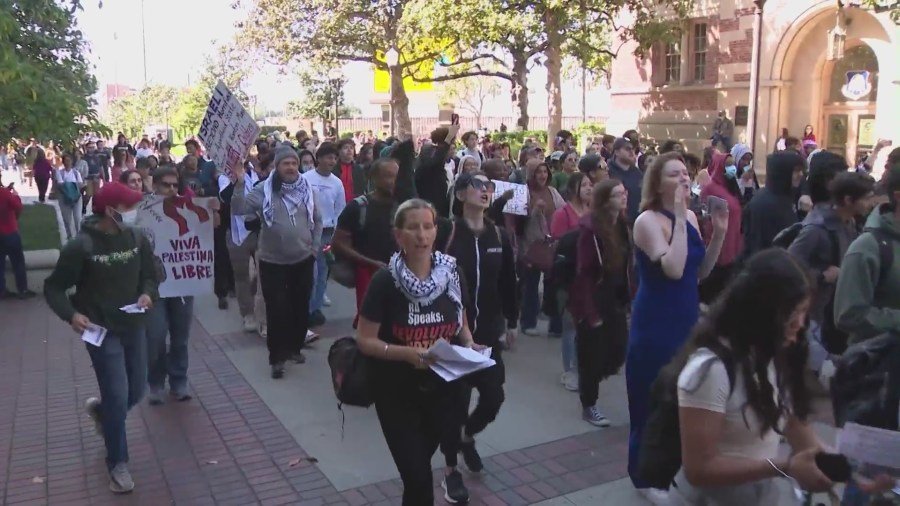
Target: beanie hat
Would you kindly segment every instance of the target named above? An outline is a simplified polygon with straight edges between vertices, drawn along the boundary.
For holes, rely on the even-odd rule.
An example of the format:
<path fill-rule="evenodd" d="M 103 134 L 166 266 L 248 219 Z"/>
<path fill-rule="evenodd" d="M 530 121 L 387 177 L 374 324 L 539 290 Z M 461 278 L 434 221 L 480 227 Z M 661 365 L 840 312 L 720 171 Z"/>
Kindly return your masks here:
<path fill-rule="evenodd" d="M 111 207 L 115 208 L 120 206 L 131 207 L 135 205 L 141 201 L 143 196 L 140 192 L 136 191 L 121 183 L 116 182 L 114 183 L 106 184 L 93 196 L 92 203 L 92 209 L 94 214 L 100 215 L 104 214 L 107 207 Z"/>
<path fill-rule="evenodd" d="M 299 165 L 299 157 L 292 147 L 282 146 L 275 151 L 274 160 L 273 162 L 276 170 L 280 162 L 288 158 L 292 158 L 296 159 Z"/>

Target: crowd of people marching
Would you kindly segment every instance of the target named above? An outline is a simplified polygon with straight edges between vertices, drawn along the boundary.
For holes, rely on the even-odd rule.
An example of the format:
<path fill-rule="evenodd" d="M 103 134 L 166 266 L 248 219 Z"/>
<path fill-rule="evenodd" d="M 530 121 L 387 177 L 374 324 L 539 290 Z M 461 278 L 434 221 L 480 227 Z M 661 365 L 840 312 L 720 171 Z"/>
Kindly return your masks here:
<path fill-rule="evenodd" d="M 685 153 L 683 143 L 668 140 L 656 151 L 645 150 L 637 131 L 591 140 L 580 154 L 573 134 L 562 129 L 551 140 L 551 151 L 529 140 L 514 159 L 508 144 L 490 142 L 453 124 L 436 128 L 421 146 L 406 138 L 323 140 L 299 131 L 292 140 L 259 139 L 244 164 L 225 175 L 204 154 L 197 140 L 186 142 L 187 155 L 176 163 L 167 140 L 143 138 L 135 149 L 122 134 L 110 149 L 99 139 L 67 152 L 33 143 L 6 161 L 21 182 L 33 177 L 41 199 L 55 191 L 69 240 L 43 290 L 51 309 L 80 333 L 97 323 L 108 331 L 101 347 L 87 345 L 102 394 L 85 405 L 106 443 L 111 490 L 125 493 L 135 487 L 127 468 L 126 415 L 147 389 L 150 404 L 164 403 L 166 379 L 172 400 L 189 401 L 188 344 L 193 298 L 159 298 L 150 241 L 133 228 L 137 205 L 146 193 L 169 198 L 212 197 L 208 212 L 215 213 L 215 294 L 223 311 L 234 293 L 245 330 L 266 338 L 272 379 L 283 378 L 289 363 L 303 364 L 309 329 L 324 325 L 328 277 L 356 289 L 358 349 L 369 358 L 368 378 L 381 429 L 404 483 L 404 505 L 433 504 L 431 457 L 440 448 L 447 464 L 442 484 L 447 502 L 464 504 L 469 498 L 457 460 L 460 453 L 470 473 L 483 469 L 475 438 L 498 416 L 504 401 L 505 351 L 516 346 L 517 335 L 536 336 L 541 312 L 549 319 L 546 336 L 560 338 L 561 386 L 578 394 L 582 420 L 600 428 L 611 425 L 598 403 L 600 383 L 625 367 L 630 424 L 628 470 L 635 487 L 655 504 L 777 504 L 777 479 L 786 477 L 806 491 L 828 491 L 834 484 L 816 462 L 828 450 L 809 427 L 814 381 L 850 344 L 900 330 L 900 272 L 888 263 L 900 250 L 900 150 L 881 142 L 864 165 L 850 170 L 844 158 L 788 136 L 773 154 L 754 153 L 746 144 L 733 144 L 727 126 L 717 126 L 713 144 L 698 154 Z M 430 372 L 430 349 L 438 339 L 490 352 L 496 365 L 451 383 Z M 647 459 L 659 461 L 660 389 L 670 389 L 679 423 L 680 458 L 672 474 L 660 481 L 645 470 Z M 885 474 L 849 484 L 845 500 L 858 505 L 893 486 Z M 494 194 L 498 182 L 520 183 L 528 190 L 525 215 L 503 212 L 513 193 Z M 12 188 L 0 190 L 0 217 L 18 213 Z M 10 242 L 9 218 L 0 220 L 0 245 Z M 146 315 L 124 313 L 118 308 L 136 301 Z M 793 449 L 787 458 L 777 451 L 782 436 Z M 754 160 L 766 156 L 765 175 L 754 170 Z M 472 389 L 479 393 L 470 412 Z"/>

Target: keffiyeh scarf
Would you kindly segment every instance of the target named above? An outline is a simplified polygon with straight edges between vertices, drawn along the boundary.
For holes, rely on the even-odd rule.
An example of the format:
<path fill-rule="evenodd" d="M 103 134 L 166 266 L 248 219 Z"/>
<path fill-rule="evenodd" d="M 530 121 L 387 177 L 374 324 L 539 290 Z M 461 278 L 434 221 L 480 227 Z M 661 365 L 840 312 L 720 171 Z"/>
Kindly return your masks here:
<path fill-rule="evenodd" d="M 408 268 L 401 253 L 397 252 L 392 255 L 388 267 L 395 284 L 409 301 L 417 303 L 421 306 L 426 306 L 434 302 L 440 296 L 445 292 L 457 307 L 458 323 L 462 329 L 463 306 L 462 301 L 460 279 L 455 258 L 436 251 L 432 257 L 432 269 L 428 278 L 421 280 Z"/>
<path fill-rule="evenodd" d="M 285 205 L 292 225 L 296 225 L 294 217 L 298 208 L 302 205 L 305 207 L 309 226 L 312 229 L 314 225 L 314 204 L 312 192 L 307 181 L 301 176 L 296 182 L 290 183 L 282 182 L 280 193 L 281 198 Z M 273 198 L 273 182 L 274 178 L 272 174 L 264 181 L 264 190 L 263 217 L 267 225 L 271 227 L 274 221 L 275 213 Z"/>

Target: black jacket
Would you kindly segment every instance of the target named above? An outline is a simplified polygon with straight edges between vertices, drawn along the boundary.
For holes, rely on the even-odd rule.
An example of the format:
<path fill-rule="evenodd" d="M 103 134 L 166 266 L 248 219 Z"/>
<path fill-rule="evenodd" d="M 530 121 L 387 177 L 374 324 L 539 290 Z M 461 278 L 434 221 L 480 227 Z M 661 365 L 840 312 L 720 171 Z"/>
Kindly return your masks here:
<path fill-rule="evenodd" d="M 450 150 L 450 145 L 442 142 L 436 145 L 423 147 L 418 159 L 414 178 L 416 191 L 419 197 L 433 204 L 441 217 L 449 217 L 450 213 L 449 189 L 445 167 Z"/>
<path fill-rule="evenodd" d="M 796 211 L 793 195 L 792 177 L 795 168 L 804 166 L 804 161 L 799 155 L 787 152 L 779 152 L 768 156 L 765 187 L 758 191 L 743 210 L 742 225 L 745 250 L 743 258 L 747 258 L 757 252 L 770 247 L 775 236 L 782 230 L 799 221 Z"/>
<path fill-rule="evenodd" d="M 471 307 L 466 307 L 469 326 L 476 343 L 496 347 L 505 329 L 515 329 L 518 321 L 517 280 L 513 250 L 507 235 L 501 228 L 486 219 L 484 229 L 479 236 L 475 235 L 462 218 L 456 218 L 451 226 L 440 227 L 435 244 L 437 249 L 456 258 L 458 267 L 465 277 Z"/>

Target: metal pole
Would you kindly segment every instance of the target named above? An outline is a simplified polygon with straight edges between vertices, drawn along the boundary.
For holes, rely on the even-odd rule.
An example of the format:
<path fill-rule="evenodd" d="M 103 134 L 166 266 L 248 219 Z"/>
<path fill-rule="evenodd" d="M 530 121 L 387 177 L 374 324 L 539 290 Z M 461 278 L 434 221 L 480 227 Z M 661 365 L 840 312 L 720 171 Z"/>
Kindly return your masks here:
<path fill-rule="evenodd" d="M 340 99 L 341 85 L 340 80 L 335 80 L 335 106 L 334 104 L 335 111 L 334 124 L 335 136 L 336 140 L 340 138 L 339 129 L 339 111 Z"/>
<path fill-rule="evenodd" d="M 397 71 L 396 66 L 389 66 L 390 86 L 390 109 L 389 107 L 390 115 L 390 135 L 393 137 L 395 134 L 395 107 L 394 78 L 394 73 Z"/>
<path fill-rule="evenodd" d="M 760 79 L 761 49 L 761 44 L 763 24 L 763 11 L 766 0 L 755 0 L 756 10 L 754 22 L 753 34 L 749 99 L 748 124 L 749 140 L 751 152 L 756 152 L 757 135 L 758 127 L 758 108 Z"/>
<path fill-rule="evenodd" d="M 144 77 L 144 86 L 146 89 L 148 80 L 147 77 L 147 67 L 146 44 L 145 19 L 144 10 L 144 0 L 141 0 L 141 14 L 142 36 L 143 67 Z"/>
<path fill-rule="evenodd" d="M 582 93 L 582 123 L 586 123 L 586 69 L 583 65 L 582 70 L 582 77 L 581 81 Z"/>

